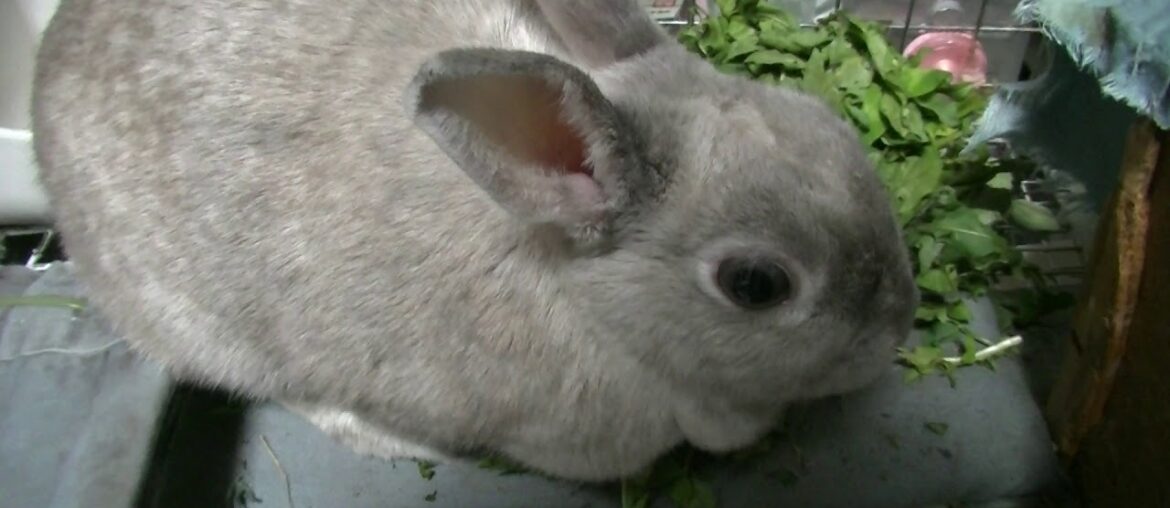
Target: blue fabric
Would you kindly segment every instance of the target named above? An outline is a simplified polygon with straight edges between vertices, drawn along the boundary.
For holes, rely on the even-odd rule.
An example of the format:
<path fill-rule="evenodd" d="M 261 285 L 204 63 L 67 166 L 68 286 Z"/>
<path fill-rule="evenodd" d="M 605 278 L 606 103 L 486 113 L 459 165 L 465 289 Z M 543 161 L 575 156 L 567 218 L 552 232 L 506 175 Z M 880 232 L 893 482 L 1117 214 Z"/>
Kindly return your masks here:
<path fill-rule="evenodd" d="M 1022 0 L 1015 13 L 1021 21 L 1038 23 L 1049 37 L 1067 51 L 1056 51 L 1049 71 L 1032 81 L 1003 85 L 993 97 L 968 145 L 968 151 L 995 137 L 1009 140 L 1019 151 L 1047 167 L 1066 172 L 1081 181 L 1089 191 L 1088 197 L 1098 209 L 1115 187 L 1126 131 L 1139 114 L 1150 118 L 1162 128 L 1170 128 L 1170 0 Z"/>
<path fill-rule="evenodd" d="M 1044 167 L 1067 173 L 1084 185 L 1086 192 L 1083 197 L 1091 209 L 1100 210 L 1116 185 L 1118 168 L 1124 148 L 1126 132 L 1138 115 L 1133 109 L 1105 95 L 1096 79 L 1078 67 L 1067 53 L 1056 51 L 1049 70 L 1034 80 L 1002 85 L 992 98 L 968 144 L 968 151 L 994 138 L 1006 139 L 1014 149 Z"/>
<path fill-rule="evenodd" d="M 1023 22 L 1037 22 L 1051 38 L 1066 48 L 1076 63 L 1089 70 L 1098 77 L 1105 93 L 1122 101 L 1153 120 L 1163 129 L 1170 127 L 1170 2 L 1164 0 L 1023 0 L 1015 13 Z"/>

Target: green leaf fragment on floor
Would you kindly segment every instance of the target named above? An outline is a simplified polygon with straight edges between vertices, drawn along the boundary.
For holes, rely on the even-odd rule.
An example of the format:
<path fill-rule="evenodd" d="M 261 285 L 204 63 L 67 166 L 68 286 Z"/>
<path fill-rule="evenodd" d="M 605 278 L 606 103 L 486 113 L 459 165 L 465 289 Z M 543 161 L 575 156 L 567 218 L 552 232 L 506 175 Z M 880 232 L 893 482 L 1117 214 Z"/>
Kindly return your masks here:
<path fill-rule="evenodd" d="M 939 422 L 927 422 L 923 424 L 927 430 L 937 435 L 942 436 L 946 434 L 949 429 L 949 425 L 945 423 Z"/>
<path fill-rule="evenodd" d="M 677 479 L 673 482 L 669 490 L 669 496 L 679 508 L 716 508 L 716 503 L 714 493 L 707 483 L 694 477 L 689 476 L 685 476 Z"/>
<path fill-rule="evenodd" d="M 505 476 L 521 474 L 525 474 L 529 472 L 526 468 L 507 459 L 496 456 L 490 456 L 481 460 L 477 464 L 477 468 L 494 471 L 501 476 Z"/>
<path fill-rule="evenodd" d="M 434 477 L 435 473 L 435 464 L 431 462 L 423 460 L 416 461 L 418 469 L 419 475 L 425 480 L 430 480 Z"/>

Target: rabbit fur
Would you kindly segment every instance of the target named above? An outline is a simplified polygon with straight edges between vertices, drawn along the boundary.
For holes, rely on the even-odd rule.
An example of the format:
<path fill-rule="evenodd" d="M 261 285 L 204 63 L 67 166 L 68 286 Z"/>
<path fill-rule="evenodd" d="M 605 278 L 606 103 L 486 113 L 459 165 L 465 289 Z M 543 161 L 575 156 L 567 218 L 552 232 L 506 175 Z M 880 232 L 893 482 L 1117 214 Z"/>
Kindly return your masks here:
<path fill-rule="evenodd" d="M 890 368 L 894 347 L 908 335 L 917 299 L 907 254 L 883 188 L 852 129 L 815 98 L 721 73 L 671 40 L 633 0 L 62 0 L 39 48 L 33 110 L 35 151 L 65 247 L 96 306 L 136 350 L 166 366 L 179 379 L 283 403 L 359 451 L 376 455 L 455 458 L 496 452 L 547 474 L 582 480 L 606 480 L 634 474 L 683 440 L 715 453 L 745 447 L 773 427 L 788 403 L 862 388 Z M 792 280 L 792 296 L 775 308 L 745 311 L 721 293 L 714 275 L 720 260 L 739 251 L 778 259 Z"/>

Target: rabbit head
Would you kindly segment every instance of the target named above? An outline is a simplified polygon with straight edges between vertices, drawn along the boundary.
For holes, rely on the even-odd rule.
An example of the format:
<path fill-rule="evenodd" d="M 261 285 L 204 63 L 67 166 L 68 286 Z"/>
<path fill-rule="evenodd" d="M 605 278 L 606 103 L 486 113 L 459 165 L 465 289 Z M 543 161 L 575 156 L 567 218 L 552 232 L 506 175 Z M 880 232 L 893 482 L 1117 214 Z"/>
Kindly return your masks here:
<path fill-rule="evenodd" d="M 886 194 L 852 128 L 816 99 L 791 90 L 724 74 L 671 41 L 634 4 L 613 0 L 585 9 L 568 2 L 537 2 L 568 58 L 501 49 L 456 49 L 437 54 L 423 66 L 405 97 L 418 125 L 499 205 L 519 220 L 561 237 L 573 252 L 554 268 L 561 293 L 573 301 L 586 328 L 689 393 L 706 394 L 744 410 L 775 414 L 785 402 L 847 391 L 866 385 L 891 365 L 895 346 L 908 335 L 918 298 L 906 251 Z"/>

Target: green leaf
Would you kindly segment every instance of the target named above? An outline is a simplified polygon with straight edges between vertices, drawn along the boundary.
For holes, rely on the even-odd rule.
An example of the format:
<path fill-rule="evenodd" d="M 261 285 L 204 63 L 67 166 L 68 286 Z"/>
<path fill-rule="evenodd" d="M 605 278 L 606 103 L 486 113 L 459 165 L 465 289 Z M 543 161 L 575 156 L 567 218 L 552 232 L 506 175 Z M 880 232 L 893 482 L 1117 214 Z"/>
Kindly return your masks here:
<path fill-rule="evenodd" d="M 726 35 L 727 31 L 727 23 L 725 19 L 721 18 L 712 18 L 704 26 L 704 31 L 697 43 L 700 53 L 710 58 L 718 60 L 722 60 L 722 55 L 728 47 Z"/>
<path fill-rule="evenodd" d="M 784 16 L 786 15 L 783 10 L 766 2 L 758 2 L 755 7 L 755 13 L 763 17 L 780 16 Z"/>
<path fill-rule="evenodd" d="M 942 253 L 943 245 L 932 236 L 928 235 L 923 235 L 914 245 L 918 250 L 918 272 L 924 272 L 932 266 L 938 258 L 938 253 Z"/>
<path fill-rule="evenodd" d="M 916 283 L 920 288 L 942 295 L 953 293 L 958 290 L 957 281 L 945 271 L 941 269 L 930 269 L 916 276 Z"/>
<path fill-rule="evenodd" d="M 672 483 L 669 491 L 669 495 L 679 508 L 716 508 L 716 500 L 713 491 L 706 483 L 691 477 L 684 476 L 676 480 Z"/>
<path fill-rule="evenodd" d="M 873 72 L 861 57 L 854 57 L 844 60 L 834 72 L 834 75 L 840 87 L 847 89 L 858 89 L 867 87 L 871 84 L 873 76 Z M 826 59 L 828 55 L 826 51 Z"/>
<path fill-rule="evenodd" d="M 964 329 L 958 325 L 948 321 L 941 320 L 932 323 L 927 332 L 927 340 L 929 344 L 937 345 L 952 342 L 960 338 L 964 335 Z"/>
<path fill-rule="evenodd" d="M 649 486 L 649 477 L 653 475 L 654 471 L 652 470 L 648 472 L 633 478 L 623 478 L 620 482 L 620 486 L 621 508 L 649 508 L 653 496 Z"/>
<path fill-rule="evenodd" d="M 431 462 L 427 461 L 420 460 L 416 461 L 419 473 L 422 478 L 429 481 L 434 477 L 435 473 L 435 464 Z"/>
<path fill-rule="evenodd" d="M 841 110 L 842 99 L 834 81 L 825 70 L 826 61 L 823 52 L 814 49 L 806 64 L 803 77 L 799 84 L 800 88 L 807 92 L 818 96 L 825 100 L 831 107 Z"/>
<path fill-rule="evenodd" d="M 954 100 L 946 95 L 940 93 L 936 93 L 931 95 L 923 101 L 919 101 L 919 105 L 929 112 L 944 126 L 948 126 L 953 127 L 958 125 L 958 109 Z"/>
<path fill-rule="evenodd" d="M 988 187 L 996 189 L 1011 190 L 1013 185 L 1013 175 L 1009 172 L 998 173 L 987 182 Z"/>
<path fill-rule="evenodd" d="M 743 64 L 735 63 L 721 63 L 716 65 L 716 68 L 720 71 L 727 74 L 748 75 L 748 69 Z"/>
<path fill-rule="evenodd" d="M 799 28 L 792 18 L 785 16 L 769 16 L 760 21 L 758 27 L 759 33 L 769 33 L 771 37 L 780 37 L 789 32 Z"/>
<path fill-rule="evenodd" d="M 746 22 L 744 17 L 738 15 L 729 18 L 727 29 L 727 32 L 731 39 L 736 40 L 751 37 L 755 38 L 755 30 Z"/>
<path fill-rule="evenodd" d="M 793 55 L 772 49 L 757 50 L 743 61 L 749 64 L 772 65 L 779 65 L 789 69 L 802 69 L 805 65 L 805 61 Z"/>
<path fill-rule="evenodd" d="M 907 133 L 907 129 L 903 122 L 903 116 L 902 107 L 896 97 L 891 94 L 882 94 L 880 102 L 880 110 L 887 123 L 901 138 L 905 138 Z"/>
<path fill-rule="evenodd" d="M 871 145 L 885 133 L 887 128 L 883 121 L 880 106 L 883 96 L 879 87 L 871 86 L 865 90 L 863 97 L 862 110 L 866 119 L 862 127 L 865 134 L 863 137 L 863 143 L 867 145 Z"/>
<path fill-rule="evenodd" d="M 478 462 L 477 467 L 481 469 L 496 471 L 499 476 L 507 476 L 521 474 L 525 474 L 528 472 L 526 468 L 505 458 L 493 455 L 485 458 Z"/>
<path fill-rule="evenodd" d="M 723 62 L 729 62 L 734 61 L 746 55 L 752 54 L 760 49 L 758 38 L 754 33 L 749 33 L 748 35 L 737 38 L 731 43 L 723 56 Z"/>
<path fill-rule="evenodd" d="M 909 384 L 915 382 L 923 378 L 924 373 L 913 368 L 904 370 L 903 375 L 903 379 L 905 383 Z"/>
<path fill-rule="evenodd" d="M 983 209 L 975 209 L 973 210 L 980 222 L 987 226 L 991 226 L 1001 221 L 1002 219 L 1002 215 L 996 211 Z"/>
<path fill-rule="evenodd" d="M 434 502 L 437 498 L 437 490 L 436 490 L 424 496 L 424 500 L 427 502 Z"/>
<path fill-rule="evenodd" d="M 731 16 L 737 12 L 737 8 L 738 0 L 716 0 L 716 7 L 717 5 L 719 15 L 725 17 Z"/>
<path fill-rule="evenodd" d="M 972 317 L 972 313 L 964 301 L 958 301 L 951 304 L 947 310 L 947 314 L 952 320 L 965 323 L 970 321 Z"/>
<path fill-rule="evenodd" d="M 903 349 L 899 353 L 900 358 L 921 373 L 928 373 L 933 371 L 944 356 L 940 348 L 932 346 L 918 346 L 910 350 Z"/>
<path fill-rule="evenodd" d="M 949 428 L 948 424 L 941 422 L 927 422 L 923 425 L 925 429 L 937 435 L 942 436 L 946 434 Z"/>
<path fill-rule="evenodd" d="M 846 111 L 857 126 L 865 125 L 867 118 L 863 109 L 857 106 L 850 104 L 846 104 Z M 861 126 L 862 132 L 865 132 L 865 128 Z"/>
<path fill-rule="evenodd" d="M 938 153 L 930 148 L 925 148 L 921 156 L 909 158 L 903 163 L 891 165 L 893 169 L 887 174 L 883 180 L 894 195 L 895 205 L 900 221 L 904 224 L 915 212 L 922 200 L 938 187 L 942 173 L 942 163 Z"/>
<path fill-rule="evenodd" d="M 805 55 L 829 42 L 828 36 L 820 32 L 807 30 L 762 29 L 759 36 L 760 43 L 769 48 L 796 54 Z"/>
<path fill-rule="evenodd" d="M 868 51 L 874 67 L 883 77 L 887 77 L 897 69 L 897 58 L 884 35 L 868 27 L 860 28 L 865 46 Z M 854 25 L 860 27 L 862 26 L 853 21 Z"/>
<path fill-rule="evenodd" d="M 822 32 L 811 30 L 801 30 L 790 33 L 789 42 L 798 48 L 804 50 L 811 50 L 829 42 L 829 37 Z"/>
<path fill-rule="evenodd" d="M 908 103 L 902 107 L 903 117 L 903 122 L 906 127 L 908 133 L 912 135 L 914 139 L 921 141 L 928 141 L 929 137 L 926 132 L 924 119 L 918 107 L 912 103 Z"/>
<path fill-rule="evenodd" d="M 977 214 L 970 208 L 960 208 L 942 217 L 933 224 L 933 228 L 936 232 L 946 234 L 954 241 L 949 243 L 969 258 L 977 258 L 1000 252 L 1008 248 L 1006 241 L 997 233 L 981 222 Z"/>
<path fill-rule="evenodd" d="M 924 302 L 916 309 L 915 318 L 917 321 L 928 322 L 935 321 L 946 318 L 947 312 L 947 307 L 931 303 Z"/>
<path fill-rule="evenodd" d="M 851 59 L 859 59 L 869 68 L 866 58 L 858 53 L 844 38 L 836 37 L 821 49 L 825 54 L 827 62 L 831 65 L 839 65 Z"/>
<path fill-rule="evenodd" d="M 1052 232 L 1061 230 L 1061 226 L 1050 210 L 1038 204 L 1022 199 L 1014 199 L 1011 204 L 1007 214 L 1013 222 L 1025 228 L 1033 231 Z"/>
<path fill-rule="evenodd" d="M 908 66 L 903 68 L 901 73 L 896 78 L 892 80 L 909 98 L 915 98 L 923 96 L 935 91 L 945 83 L 949 82 L 951 78 L 950 74 L 943 71 L 922 69 Z"/>
<path fill-rule="evenodd" d="M 962 364 L 967 365 L 975 364 L 977 358 L 978 346 L 975 336 L 968 331 L 964 336 L 962 344 L 963 352 L 961 359 Z"/>

